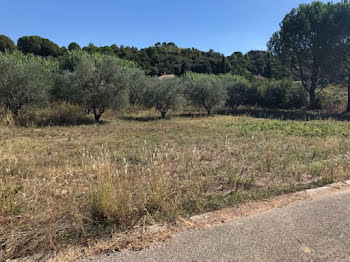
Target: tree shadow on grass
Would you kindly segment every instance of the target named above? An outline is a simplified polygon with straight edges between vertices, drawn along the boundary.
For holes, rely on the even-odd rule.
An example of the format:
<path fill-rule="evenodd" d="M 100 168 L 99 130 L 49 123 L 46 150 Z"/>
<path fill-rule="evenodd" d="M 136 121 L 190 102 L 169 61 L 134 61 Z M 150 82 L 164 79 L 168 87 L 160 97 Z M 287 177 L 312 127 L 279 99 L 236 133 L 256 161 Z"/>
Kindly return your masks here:
<path fill-rule="evenodd" d="M 350 121 L 350 114 L 346 113 L 338 114 L 330 114 L 315 112 L 303 111 L 281 110 L 276 109 L 276 110 L 252 109 L 237 109 L 239 110 L 229 112 L 223 111 L 217 112 L 220 114 L 228 114 L 239 116 L 243 115 L 247 115 L 256 118 L 272 119 L 287 120 L 302 121 L 323 120 L 332 119 L 340 121 Z"/>
<path fill-rule="evenodd" d="M 143 117 L 136 117 L 130 116 L 126 116 L 121 118 L 122 120 L 131 121 L 146 122 L 157 121 L 163 119 L 160 117 L 151 116 Z M 166 117 L 168 118 L 165 118 L 165 120 L 170 118 Z"/>
<path fill-rule="evenodd" d="M 182 114 L 170 114 L 165 117 L 167 118 L 163 118 L 159 116 L 151 116 L 139 117 L 129 116 L 125 116 L 121 118 L 123 120 L 130 121 L 149 122 L 163 120 L 169 120 L 173 118 L 179 117 L 188 118 L 195 118 L 208 117 L 208 115 L 207 114 L 193 113 L 186 113 Z"/>

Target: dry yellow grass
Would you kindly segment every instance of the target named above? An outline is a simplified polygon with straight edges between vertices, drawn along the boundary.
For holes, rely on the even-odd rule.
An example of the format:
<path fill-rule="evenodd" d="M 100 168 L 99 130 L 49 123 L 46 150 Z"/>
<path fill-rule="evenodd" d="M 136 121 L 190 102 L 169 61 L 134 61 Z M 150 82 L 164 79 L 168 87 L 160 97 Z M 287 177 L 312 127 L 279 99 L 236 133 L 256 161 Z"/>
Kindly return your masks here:
<path fill-rule="evenodd" d="M 264 198 L 349 178 L 350 174 L 350 124 L 346 122 L 327 121 L 297 122 L 226 116 L 195 118 L 174 118 L 170 120 L 139 121 L 118 119 L 110 113 L 107 124 L 99 125 L 89 125 L 70 127 L 23 128 L 0 126 L 0 260 L 28 255 L 38 251 L 59 249 L 70 244 L 85 244 L 89 238 L 108 235 L 112 232 L 123 232 L 135 226 L 172 221 L 178 218 L 237 204 L 247 201 Z M 146 117 L 142 114 L 132 117 Z"/>

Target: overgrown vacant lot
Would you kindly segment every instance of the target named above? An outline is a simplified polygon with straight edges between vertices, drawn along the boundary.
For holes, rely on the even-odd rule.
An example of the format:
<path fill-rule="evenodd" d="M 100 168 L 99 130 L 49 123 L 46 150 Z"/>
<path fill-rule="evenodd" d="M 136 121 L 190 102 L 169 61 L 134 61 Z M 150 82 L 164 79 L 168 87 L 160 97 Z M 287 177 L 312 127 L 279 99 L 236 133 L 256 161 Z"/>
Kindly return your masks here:
<path fill-rule="evenodd" d="M 57 249 L 71 243 L 84 244 L 87 239 L 118 231 L 125 231 L 137 225 L 174 221 L 176 218 L 238 204 L 244 201 L 264 198 L 350 178 L 350 123 L 333 121 L 286 121 L 225 116 L 198 118 L 173 118 L 169 120 L 138 121 L 111 118 L 108 123 L 101 125 L 90 125 L 74 127 L 18 128 L 0 127 L 0 241 L 1 251 L 0 260 L 27 255 L 38 250 Z"/>

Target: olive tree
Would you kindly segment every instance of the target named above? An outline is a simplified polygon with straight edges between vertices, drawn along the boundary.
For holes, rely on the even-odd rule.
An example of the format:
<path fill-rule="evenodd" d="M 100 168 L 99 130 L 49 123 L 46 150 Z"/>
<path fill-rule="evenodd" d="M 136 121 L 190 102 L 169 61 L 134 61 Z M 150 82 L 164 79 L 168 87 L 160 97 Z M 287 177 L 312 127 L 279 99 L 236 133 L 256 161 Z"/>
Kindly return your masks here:
<path fill-rule="evenodd" d="M 31 105 L 36 105 L 45 102 L 47 98 L 47 93 L 49 82 L 47 73 L 41 64 L 31 61 L 22 64 L 12 57 L 8 56 L 0 56 L 0 102 L 17 117 L 20 109 L 24 106 Z"/>
<path fill-rule="evenodd" d="M 212 114 L 212 109 L 216 106 L 223 104 L 227 97 L 227 93 L 223 85 L 223 81 L 214 75 L 200 74 L 189 73 L 185 75 L 185 80 L 186 88 L 185 92 L 188 99 L 194 104 L 198 106 L 202 107 L 206 110 L 208 115 Z"/>
<path fill-rule="evenodd" d="M 75 102 L 85 107 L 88 111 L 92 110 L 96 121 L 99 121 L 106 108 L 110 107 L 113 108 L 122 108 L 127 102 L 127 80 L 123 73 L 123 69 L 118 64 L 116 60 L 112 57 L 104 57 L 101 61 L 97 61 L 88 55 L 84 55 L 79 62 L 72 76 L 72 87 L 75 93 L 74 98 Z"/>
<path fill-rule="evenodd" d="M 166 114 L 170 109 L 175 110 L 180 109 L 184 102 L 184 98 L 182 94 L 182 86 L 181 82 L 178 78 L 166 79 L 161 80 L 157 78 L 152 78 L 147 81 L 148 83 L 146 90 L 143 97 L 144 105 L 151 108 L 154 108 L 160 112 L 162 118 L 165 118 Z"/>
<path fill-rule="evenodd" d="M 226 106 L 230 107 L 231 109 L 235 111 L 238 107 L 247 103 L 249 97 L 248 97 L 250 85 L 250 83 L 248 80 L 241 76 L 229 76 L 231 77 L 226 77 L 223 81 L 224 86 L 227 91 L 227 95 L 228 95 L 226 103 Z"/>
<path fill-rule="evenodd" d="M 135 104 L 141 105 L 143 102 L 143 97 L 147 86 L 147 82 L 149 82 L 144 72 L 141 70 L 137 68 L 124 68 L 124 73 L 128 80 L 128 85 L 129 103 L 132 105 L 137 105 Z"/>

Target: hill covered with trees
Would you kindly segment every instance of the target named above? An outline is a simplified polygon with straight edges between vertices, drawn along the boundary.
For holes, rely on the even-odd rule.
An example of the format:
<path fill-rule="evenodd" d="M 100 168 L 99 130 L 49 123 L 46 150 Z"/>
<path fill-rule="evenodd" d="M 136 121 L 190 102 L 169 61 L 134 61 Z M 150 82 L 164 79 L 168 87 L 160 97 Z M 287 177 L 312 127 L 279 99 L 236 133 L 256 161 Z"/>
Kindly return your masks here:
<path fill-rule="evenodd" d="M 245 54 L 238 52 L 233 52 L 230 56 L 226 56 L 213 50 L 203 51 L 193 48 L 182 48 L 177 46 L 173 43 L 157 43 L 153 46 L 140 49 L 133 47 L 112 45 L 98 47 L 91 43 L 87 46 L 81 47 L 75 42 L 70 43 L 67 47 L 60 47 L 56 44 L 48 39 L 43 38 L 39 36 L 24 36 L 18 39 L 17 46 L 8 36 L 0 35 L 0 51 L 7 50 L 11 52 L 17 49 L 25 54 L 33 54 L 46 57 L 50 56 L 57 58 L 64 56 L 68 51 L 79 50 L 81 49 L 91 54 L 98 53 L 106 55 L 110 55 L 135 62 L 144 70 L 146 74 L 152 76 L 166 74 L 174 74 L 180 76 L 189 71 L 197 73 L 218 74 L 224 74 L 229 73 L 247 76 L 254 75 L 260 75 L 267 78 L 275 78 L 280 79 L 287 76 L 290 76 L 290 72 L 281 65 L 277 59 L 266 51 L 253 50 Z"/>

